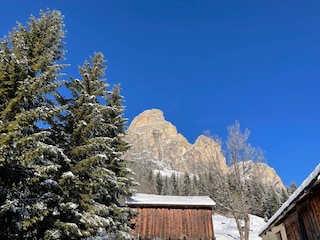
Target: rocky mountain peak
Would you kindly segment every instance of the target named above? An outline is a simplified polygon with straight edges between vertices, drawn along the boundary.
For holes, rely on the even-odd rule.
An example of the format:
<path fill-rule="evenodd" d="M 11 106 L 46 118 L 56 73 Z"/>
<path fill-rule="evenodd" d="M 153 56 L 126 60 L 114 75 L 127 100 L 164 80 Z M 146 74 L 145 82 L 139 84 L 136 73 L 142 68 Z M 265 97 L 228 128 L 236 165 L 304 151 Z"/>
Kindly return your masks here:
<path fill-rule="evenodd" d="M 203 167 L 207 168 L 209 165 L 216 170 L 220 170 L 225 173 L 228 171 L 225 157 L 223 156 L 221 147 L 219 143 L 214 141 L 213 139 L 204 135 L 200 135 L 196 140 L 194 144 L 190 147 L 183 157 L 189 166 L 193 169 L 202 169 Z"/>
<path fill-rule="evenodd" d="M 196 174 L 196 169 L 200 170 L 204 167 L 209 170 L 207 165 L 210 165 L 211 170 L 218 170 L 224 173 L 232 171 L 232 167 L 228 167 L 224 156 L 220 144 L 209 137 L 201 135 L 197 138 L 194 144 L 189 143 L 185 137 L 179 133 L 174 125 L 166 120 L 162 111 L 158 109 L 150 109 L 143 112 L 134 118 L 127 130 L 127 134 L 125 140 L 131 145 L 131 149 L 127 152 L 125 158 L 143 164 L 149 163 L 154 169 L 163 170 L 171 170 L 178 171 L 183 173 L 187 172 Z M 281 179 L 272 168 L 265 164 L 257 164 L 256 168 L 260 170 L 263 169 L 261 176 L 265 182 L 273 183 L 278 182 L 279 186 L 283 186 Z"/>
<path fill-rule="evenodd" d="M 165 122 L 164 116 L 162 111 L 158 109 L 149 109 L 151 110 L 146 110 L 133 119 L 130 126 L 131 129 L 136 129 L 140 127 L 144 127 L 151 124 L 157 124 Z"/>
<path fill-rule="evenodd" d="M 134 118 L 127 131 L 126 141 L 131 144 L 131 148 L 128 152 L 126 157 L 132 160 L 148 162 L 154 164 L 158 169 L 181 170 L 181 157 L 191 145 L 184 136 L 178 133 L 176 127 L 164 119 L 163 112 L 157 109 L 150 110 L 146 110 Z"/>
<path fill-rule="evenodd" d="M 272 168 L 268 165 L 264 163 L 259 163 L 255 165 L 257 165 L 257 168 L 261 173 L 260 177 L 264 179 L 264 181 L 273 184 L 275 187 L 280 188 L 284 188 L 284 185 L 281 179 L 277 173 L 276 172 L 274 168 Z"/>
<path fill-rule="evenodd" d="M 264 182 L 278 188 L 284 188 L 284 185 L 281 179 L 277 174 L 275 170 L 265 163 L 259 162 L 254 163 L 253 161 L 249 160 L 250 161 L 240 162 L 229 167 L 229 170 L 233 175 L 235 171 L 240 171 L 240 175 L 241 174 L 246 177 L 244 178 L 260 179 Z"/>
<path fill-rule="evenodd" d="M 210 138 L 203 135 L 199 136 L 194 144 L 190 144 L 184 136 L 177 131 L 176 127 L 165 119 L 162 111 L 158 109 L 152 109 L 150 110 L 146 110 L 133 119 L 127 131 L 126 141 L 131 144 L 131 148 L 128 152 L 126 158 L 131 160 L 147 162 L 153 164 L 158 170 L 174 170 L 184 172 L 194 172 L 195 166 L 199 167 L 213 158 L 216 163 L 216 167 L 225 172 L 227 168 L 225 159 L 222 153 L 220 145 Z"/>

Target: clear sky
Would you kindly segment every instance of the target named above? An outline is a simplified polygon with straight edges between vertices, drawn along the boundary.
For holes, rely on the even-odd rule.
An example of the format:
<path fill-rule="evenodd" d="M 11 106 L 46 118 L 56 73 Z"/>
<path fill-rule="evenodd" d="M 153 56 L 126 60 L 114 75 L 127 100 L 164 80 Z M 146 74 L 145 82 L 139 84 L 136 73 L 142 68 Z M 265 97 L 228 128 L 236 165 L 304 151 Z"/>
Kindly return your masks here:
<path fill-rule="evenodd" d="M 174 124 L 179 132 L 193 143 L 198 136 L 207 130 L 225 140 L 227 133 L 226 127 L 238 119 L 243 129 L 248 128 L 251 132 L 249 142 L 265 151 L 266 162 L 276 170 L 287 186 L 293 181 L 299 185 L 312 171 L 320 161 L 320 1 L 256 0 L 249 1 L 209 0 L 76 0 L 1 0 L 0 37 L 4 36 L 16 25 L 16 21 L 25 24 L 31 14 L 38 16 L 39 10 L 54 9 L 60 10 L 65 17 L 67 61 L 71 66 L 64 70 L 69 75 L 77 76 L 77 69 L 92 53 L 100 51 L 104 53 L 108 67 L 106 75 L 108 82 L 112 84 L 121 83 L 126 108 L 125 115 L 130 123 L 134 117 L 146 109 L 157 108 L 162 110 L 167 120 Z"/>

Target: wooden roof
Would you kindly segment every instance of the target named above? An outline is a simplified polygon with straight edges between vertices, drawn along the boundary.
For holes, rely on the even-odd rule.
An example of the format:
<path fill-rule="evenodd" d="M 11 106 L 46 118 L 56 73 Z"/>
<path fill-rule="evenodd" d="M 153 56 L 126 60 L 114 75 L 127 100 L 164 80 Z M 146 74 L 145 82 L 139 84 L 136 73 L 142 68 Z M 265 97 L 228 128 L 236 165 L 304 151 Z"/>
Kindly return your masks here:
<path fill-rule="evenodd" d="M 171 207 L 192 208 L 200 208 L 202 207 L 207 208 L 211 208 L 215 206 L 215 202 L 208 196 L 179 196 L 163 195 L 145 194 L 137 193 L 132 196 L 127 202 L 128 206 L 135 207 L 142 207 L 140 206 L 149 207 L 157 207 L 161 206 L 166 207 Z"/>

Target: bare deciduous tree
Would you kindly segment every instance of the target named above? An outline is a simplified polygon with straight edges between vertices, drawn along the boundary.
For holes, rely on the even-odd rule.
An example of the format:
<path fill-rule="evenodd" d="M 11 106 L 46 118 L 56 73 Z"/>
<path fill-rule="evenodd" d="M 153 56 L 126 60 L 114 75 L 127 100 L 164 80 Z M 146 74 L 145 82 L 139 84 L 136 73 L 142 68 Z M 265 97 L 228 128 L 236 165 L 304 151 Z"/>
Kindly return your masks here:
<path fill-rule="evenodd" d="M 259 165 L 254 163 L 260 163 L 263 159 L 263 153 L 261 149 L 253 147 L 248 143 L 248 139 L 250 132 L 247 128 L 242 134 L 240 127 L 240 123 L 236 121 L 234 124 L 228 127 L 228 138 L 226 144 L 228 161 L 230 168 L 228 175 L 228 179 L 226 187 L 227 198 L 239 232 L 241 240 L 249 240 L 250 222 L 249 214 L 252 207 L 250 200 L 250 184 L 260 176 Z"/>
<path fill-rule="evenodd" d="M 226 142 L 226 150 L 225 155 L 227 158 L 228 168 L 227 172 L 222 171 L 221 169 L 217 168 L 218 164 L 214 154 L 209 152 L 207 156 L 211 156 L 211 160 L 203 161 L 202 164 L 203 174 L 207 174 L 209 177 L 205 177 L 204 188 L 209 195 L 215 200 L 219 211 L 231 213 L 235 219 L 241 240 L 249 240 L 250 223 L 250 219 L 249 215 L 253 208 L 254 208 L 252 199 L 252 186 L 261 180 L 260 174 L 261 172 L 260 166 L 263 159 L 263 152 L 258 148 L 253 147 L 247 142 L 250 132 L 247 128 L 242 134 L 240 127 L 240 123 L 236 121 L 234 124 L 228 127 L 228 138 Z M 213 140 L 218 143 L 222 141 Z"/>

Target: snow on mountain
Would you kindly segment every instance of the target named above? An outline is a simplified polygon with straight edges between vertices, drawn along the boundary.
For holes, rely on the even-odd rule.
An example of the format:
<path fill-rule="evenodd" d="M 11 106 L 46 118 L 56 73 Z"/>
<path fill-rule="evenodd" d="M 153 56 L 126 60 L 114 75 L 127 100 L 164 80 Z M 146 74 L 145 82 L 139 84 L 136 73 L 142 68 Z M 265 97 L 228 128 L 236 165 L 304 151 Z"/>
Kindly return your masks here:
<path fill-rule="evenodd" d="M 235 220 L 232 218 L 217 214 L 214 214 L 213 217 L 214 232 L 216 239 L 217 240 L 236 240 L 240 239 L 237 227 L 236 226 Z M 266 223 L 265 223 L 264 219 L 253 215 L 250 215 L 250 232 L 249 239 L 252 240 L 260 240 L 262 239 L 258 236 L 259 232 Z"/>

